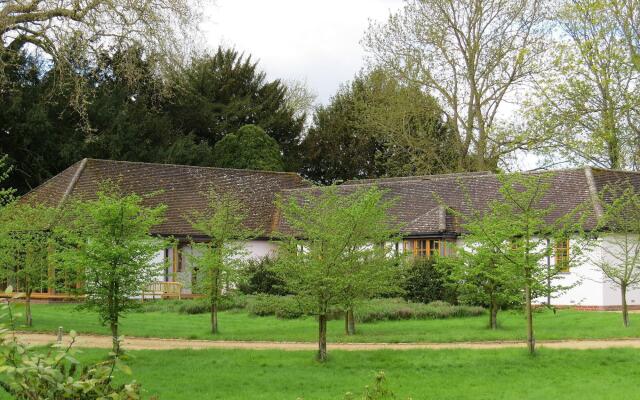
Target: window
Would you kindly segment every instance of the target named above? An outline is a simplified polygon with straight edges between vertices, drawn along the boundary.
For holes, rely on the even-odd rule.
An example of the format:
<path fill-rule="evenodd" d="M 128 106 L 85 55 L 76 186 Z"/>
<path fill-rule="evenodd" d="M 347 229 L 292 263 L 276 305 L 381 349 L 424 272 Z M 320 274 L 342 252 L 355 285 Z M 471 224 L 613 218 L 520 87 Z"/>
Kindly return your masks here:
<path fill-rule="evenodd" d="M 562 272 L 569 272 L 569 266 L 570 246 L 569 239 L 563 239 L 555 241 L 555 264 L 557 269 Z"/>
<path fill-rule="evenodd" d="M 416 257 L 429 257 L 433 255 L 450 255 L 446 245 L 446 241 L 439 239 L 406 239 L 404 242 L 404 251 L 411 254 Z"/>

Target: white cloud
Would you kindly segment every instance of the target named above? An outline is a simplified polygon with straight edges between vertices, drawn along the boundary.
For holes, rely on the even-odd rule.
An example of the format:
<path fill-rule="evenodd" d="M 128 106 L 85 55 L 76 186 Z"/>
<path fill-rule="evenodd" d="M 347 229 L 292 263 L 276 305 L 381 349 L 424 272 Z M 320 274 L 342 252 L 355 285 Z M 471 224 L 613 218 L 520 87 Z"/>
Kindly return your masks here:
<path fill-rule="evenodd" d="M 206 10 L 207 19 L 201 26 L 207 46 L 214 49 L 220 44 L 234 47 L 249 54 L 260 61 L 260 65 L 271 78 L 306 80 L 311 89 L 318 93 L 318 100 L 324 104 L 343 82 L 351 79 L 363 66 L 364 53 L 360 41 L 368 25 L 368 19 L 384 20 L 391 11 L 397 11 L 402 5 L 402 0 L 277 0 L 271 1 L 249 0 L 218 0 Z"/>

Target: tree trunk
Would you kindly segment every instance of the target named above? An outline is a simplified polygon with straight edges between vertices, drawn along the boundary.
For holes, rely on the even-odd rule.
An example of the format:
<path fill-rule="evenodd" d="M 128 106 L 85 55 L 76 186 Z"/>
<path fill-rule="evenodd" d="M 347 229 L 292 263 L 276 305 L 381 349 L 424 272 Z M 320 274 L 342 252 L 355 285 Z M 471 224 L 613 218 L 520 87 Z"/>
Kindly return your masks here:
<path fill-rule="evenodd" d="M 533 355 L 535 352 L 535 342 L 533 326 L 533 315 L 531 293 L 531 287 L 528 282 L 525 287 L 525 311 L 526 315 L 527 337 L 527 347 L 530 354 Z"/>
<path fill-rule="evenodd" d="M 318 344 L 318 350 L 317 359 L 322 362 L 327 360 L 326 336 L 327 330 L 327 318 L 326 314 L 321 314 L 318 318 L 319 325 Z"/>
<path fill-rule="evenodd" d="M 110 322 L 110 327 L 112 335 L 112 350 L 116 355 L 120 353 L 120 345 L 118 333 L 118 321 L 116 320 Z"/>
<path fill-rule="evenodd" d="M 347 311 L 347 327 L 348 335 L 355 335 L 356 331 L 355 326 L 355 321 L 353 307 L 350 307 Z"/>
<path fill-rule="evenodd" d="M 492 297 L 490 308 L 490 322 L 489 326 L 491 330 L 496 330 L 497 328 L 497 320 L 498 306 L 496 301 Z"/>
<path fill-rule="evenodd" d="M 31 303 L 30 305 L 31 299 L 31 291 L 27 291 L 26 293 L 25 302 L 25 310 L 26 326 L 31 327 L 32 327 L 32 322 Z"/>
<path fill-rule="evenodd" d="M 628 308 L 626 297 L 626 285 L 621 285 L 621 293 L 622 313 L 623 323 L 625 327 L 629 327 Z"/>
<path fill-rule="evenodd" d="M 349 317 L 348 310 L 345 310 L 344 315 L 344 334 L 348 336 L 350 335 L 349 326 Z"/>
<path fill-rule="evenodd" d="M 218 311 L 217 302 L 212 300 L 211 305 L 211 333 L 214 334 L 218 333 L 218 320 L 217 315 Z"/>

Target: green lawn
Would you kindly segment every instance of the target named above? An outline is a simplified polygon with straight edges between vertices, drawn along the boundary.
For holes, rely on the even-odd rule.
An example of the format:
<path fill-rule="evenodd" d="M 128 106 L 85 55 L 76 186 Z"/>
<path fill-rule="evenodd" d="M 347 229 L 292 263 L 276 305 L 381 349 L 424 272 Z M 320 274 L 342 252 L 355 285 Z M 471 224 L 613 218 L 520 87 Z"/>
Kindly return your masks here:
<path fill-rule="evenodd" d="M 223 312 L 219 314 L 220 333 L 214 336 L 209 333 L 209 314 L 188 315 L 171 312 L 148 312 L 144 313 L 130 313 L 122 321 L 121 330 L 124 335 L 131 336 L 225 340 L 312 341 L 316 339 L 316 322 L 312 317 L 290 320 L 283 320 L 272 317 L 252 317 L 243 312 Z M 328 336 L 330 342 L 436 342 L 502 340 L 521 340 L 525 338 L 523 314 L 515 312 L 504 312 L 499 315 L 500 329 L 496 331 L 486 330 L 487 316 L 433 320 L 386 321 L 357 325 L 358 335 L 349 338 L 343 334 L 343 321 L 329 321 Z M 619 314 L 611 312 L 583 312 L 572 310 L 560 310 L 555 314 L 549 311 L 536 313 L 535 318 L 537 340 L 560 339 L 614 338 L 640 337 L 640 315 L 631 315 L 631 327 L 623 328 Z M 108 330 L 99 324 L 98 316 L 92 312 L 77 311 L 74 305 L 59 305 L 37 304 L 33 306 L 34 331 L 54 332 L 61 325 L 66 331 L 73 329 L 81 333 L 108 334 Z"/>
<path fill-rule="evenodd" d="M 575 399 L 585 400 L 620 399 L 631 400 L 640 398 L 637 384 L 640 380 L 640 351 L 631 349 L 587 350 L 577 351 L 544 349 L 535 357 L 530 357 L 521 349 L 500 350 L 438 350 L 408 351 L 330 352 L 329 363 L 322 365 L 314 361 L 312 352 L 249 351 L 245 350 L 203 350 L 143 351 L 129 352 L 136 358 L 129 362 L 135 377 L 145 388 L 145 399 L 156 395 L 160 400 L 189 399 L 295 400 L 300 397 L 306 400 L 341 400 L 346 391 L 361 392 L 364 385 L 371 383 L 375 372 L 384 369 L 390 387 L 401 400 L 411 396 L 414 400 L 447 399 L 465 400 L 528 399 L 554 400 Z M 95 359 L 104 355 L 104 351 L 92 350 L 86 352 L 81 358 Z"/>

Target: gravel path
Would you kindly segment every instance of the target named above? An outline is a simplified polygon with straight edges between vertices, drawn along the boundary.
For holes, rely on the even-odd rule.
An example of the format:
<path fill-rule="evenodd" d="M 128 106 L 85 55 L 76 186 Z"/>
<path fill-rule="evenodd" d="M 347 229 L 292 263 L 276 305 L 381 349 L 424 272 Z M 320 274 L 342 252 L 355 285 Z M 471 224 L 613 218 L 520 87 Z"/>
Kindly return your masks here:
<path fill-rule="evenodd" d="M 315 350 L 317 345 L 313 343 L 293 342 L 227 341 L 197 340 L 125 337 L 123 347 L 130 350 L 160 350 L 183 349 L 208 349 L 213 348 L 263 350 L 272 349 L 292 351 L 309 350 Z M 525 343 L 517 341 L 495 341 L 491 342 L 426 343 L 329 343 L 328 347 L 332 350 L 345 350 L 350 351 L 391 349 L 396 350 L 425 349 L 492 349 L 525 347 Z M 640 348 L 640 339 L 595 339 L 586 340 L 538 341 L 538 346 L 546 348 L 577 349 L 595 349 L 625 347 Z M 95 335 L 78 335 L 76 342 L 76 347 L 101 348 L 111 348 L 111 337 Z M 30 345 L 46 345 L 56 341 L 56 336 L 51 334 L 37 333 L 17 333 L 19 340 Z M 62 341 L 67 344 L 70 339 L 66 334 Z"/>

